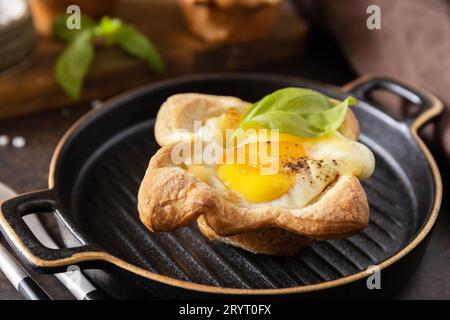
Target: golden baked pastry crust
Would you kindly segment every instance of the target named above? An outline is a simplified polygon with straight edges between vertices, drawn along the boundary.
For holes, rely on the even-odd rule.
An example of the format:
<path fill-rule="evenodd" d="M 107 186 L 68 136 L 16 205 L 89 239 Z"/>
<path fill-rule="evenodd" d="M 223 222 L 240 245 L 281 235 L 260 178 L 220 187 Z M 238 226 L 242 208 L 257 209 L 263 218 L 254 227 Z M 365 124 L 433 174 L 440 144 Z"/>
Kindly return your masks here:
<path fill-rule="evenodd" d="M 263 37 L 271 31 L 278 20 L 280 9 L 281 0 L 186 0 L 179 0 L 189 28 L 194 33 L 207 42 L 215 44 L 239 44 L 253 41 Z"/>
<path fill-rule="evenodd" d="M 142 222 L 152 231 L 171 231 L 191 224 L 202 214 L 207 224 L 220 236 L 228 236 L 266 228 L 281 228 L 312 239 L 325 239 L 345 237 L 364 228 L 368 222 L 368 206 L 365 194 L 358 179 L 352 176 L 341 176 L 313 203 L 301 209 L 294 210 L 274 207 L 250 208 L 237 206 L 226 199 L 225 195 L 173 163 L 171 159 L 171 152 L 176 143 L 162 147 L 152 158 L 140 188 L 138 196 L 138 208 Z"/>
<path fill-rule="evenodd" d="M 158 112 L 155 127 L 155 138 L 159 145 L 163 146 L 172 143 L 180 141 L 180 136 L 175 133 L 182 131 L 189 133 L 194 133 L 194 120 L 203 121 L 209 118 L 219 116 L 231 107 L 236 109 L 243 114 L 249 108 L 251 104 L 235 97 L 210 95 L 193 93 L 188 93 L 184 94 L 177 94 L 170 97 L 163 104 Z"/>
<path fill-rule="evenodd" d="M 235 235 L 231 236 L 220 236 L 211 229 L 207 224 L 203 216 L 200 216 L 197 221 L 198 226 L 201 232 L 210 240 L 217 240 L 233 246 L 241 248 L 254 253 L 259 253 L 280 256 L 291 256 L 296 254 L 300 250 L 309 245 L 313 239 L 309 239 L 283 229 L 275 228 L 266 228 Z"/>
<path fill-rule="evenodd" d="M 250 104 L 234 97 L 219 97 L 197 94 L 186 94 L 172 97 L 162 106 L 158 115 L 155 130 L 157 140 L 163 146 L 152 158 L 138 193 L 138 208 L 141 220 L 151 231 L 170 231 L 189 225 L 197 220 L 201 232 L 210 239 L 215 239 L 257 253 L 276 255 L 293 255 L 313 240 L 343 238 L 358 232 L 367 226 L 369 219 L 369 210 L 366 195 L 358 179 L 353 176 L 340 176 L 312 203 L 301 209 L 293 210 L 275 207 L 253 208 L 241 207 L 230 201 L 224 193 L 215 189 L 188 172 L 181 166 L 175 165 L 171 159 L 171 151 L 177 144 L 190 142 L 174 142 L 173 132 L 182 128 L 188 130 L 189 122 L 221 115 L 231 104 L 243 113 Z M 351 139 L 356 139 L 359 134 L 359 126 L 356 118 L 350 110 L 340 130 L 344 135 Z M 194 110 L 196 104 L 199 110 Z"/>

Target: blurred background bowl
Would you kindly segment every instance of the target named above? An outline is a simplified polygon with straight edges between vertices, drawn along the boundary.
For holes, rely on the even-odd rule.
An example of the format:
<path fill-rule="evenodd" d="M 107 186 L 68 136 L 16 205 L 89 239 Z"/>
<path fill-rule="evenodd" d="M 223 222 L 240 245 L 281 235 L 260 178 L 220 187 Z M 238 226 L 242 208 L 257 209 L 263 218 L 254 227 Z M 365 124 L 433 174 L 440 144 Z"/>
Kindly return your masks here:
<path fill-rule="evenodd" d="M 29 56 L 32 52 L 36 42 L 35 32 L 34 32 L 32 19 L 26 0 L 0 0 L 0 72 L 5 70 L 19 63 Z"/>

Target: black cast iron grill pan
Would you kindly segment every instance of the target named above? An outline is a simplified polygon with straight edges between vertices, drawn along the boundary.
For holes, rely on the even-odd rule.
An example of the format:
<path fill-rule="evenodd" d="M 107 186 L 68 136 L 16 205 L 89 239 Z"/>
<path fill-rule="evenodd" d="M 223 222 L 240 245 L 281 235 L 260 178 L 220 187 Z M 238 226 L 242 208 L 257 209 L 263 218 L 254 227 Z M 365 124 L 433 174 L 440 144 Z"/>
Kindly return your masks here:
<path fill-rule="evenodd" d="M 98 270 L 88 273 L 99 287 L 113 290 L 112 295 L 121 296 L 120 283 L 127 283 L 133 292 L 142 292 L 151 296 L 184 296 L 195 293 L 247 295 L 297 293 L 307 292 L 339 286 L 368 276 L 369 266 L 388 267 L 419 244 L 430 230 L 436 218 L 441 199 L 441 183 L 439 173 L 433 159 L 416 134 L 417 129 L 441 111 L 442 107 L 438 100 L 430 94 L 390 79 L 379 77 L 364 77 L 342 88 L 335 88 L 293 78 L 244 74 L 230 75 L 209 75 L 173 80 L 141 88 L 109 101 L 104 107 L 87 115 L 68 132 L 57 148 L 51 167 L 49 190 L 26 194 L 2 204 L 0 220 L 2 231 L 10 243 L 30 265 L 44 272 L 55 272 L 73 264 L 91 268 L 104 267 L 104 262 L 114 265 L 107 273 Z M 336 99 L 341 99 L 351 94 L 360 100 L 353 108 L 360 122 L 362 134 L 361 140 L 375 152 L 377 165 L 373 177 L 363 183 L 370 205 L 370 225 L 358 235 L 342 240 L 315 242 L 312 246 L 293 257 L 273 257 L 254 254 L 223 244 L 206 240 L 194 226 L 169 233 L 151 233 L 140 223 L 136 207 L 136 195 L 149 160 L 158 148 L 153 135 L 154 118 L 159 107 L 167 97 L 175 93 L 194 92 L 236 96 L 248 101 L 254 101 L 271 92 L 287 86 L 307 87 L 320 91 Z M 21 218 L 27 213 L 54 211 L 59 216 L 67 245 L 76 247 L 54 250 L 43 247 L 29 231 Z M 416 112 L 402 121 L 397 121 L 377 109 L 368 99 L 368 93 L 379 88 L 390 91 L 416 105 Z"/>

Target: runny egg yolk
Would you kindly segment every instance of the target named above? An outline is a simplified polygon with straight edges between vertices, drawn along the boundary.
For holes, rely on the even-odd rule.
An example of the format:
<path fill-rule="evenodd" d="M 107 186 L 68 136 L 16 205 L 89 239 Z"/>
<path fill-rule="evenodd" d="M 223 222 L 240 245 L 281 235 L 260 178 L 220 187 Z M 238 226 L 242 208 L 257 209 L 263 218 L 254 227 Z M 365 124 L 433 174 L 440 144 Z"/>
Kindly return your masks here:
<path fill-rule="evenodd" d="M 271 201 L 281 197 L 289 191 L 296 181 L 294 175 L 286 173 L 281 170 L 284 162 L 290 161 L 307 156 L 302 146 L 302 138 L 286 134 L 279 134 L 278 150 L 279 160 L 277 172 L 273 172 L 270 174 L 262 174 L 261 170 L 265 163 L 258 158 L 256 164 L 250 164 L 248 154 L 251 149 L 250 144 L 245 145 L 246 149 L 246 156 L 244 164 L 228 163 L 218 166 L 217 170 L 217 174 L 220 179 L 228 188 L 238 192 L 247 200 L 253 203 L 258 203 Z M 269 142 L 268 151 L 269 156 L 271 153 L 271 142 Z"/>
<path fill-rule="evenodd" d="M 219 167 L 217 171 L 218 176 L 227 187 L 241 194 L 247 200 L 254 203 L 258 203 L 270 201 L 278 198 L 288 192 L 294 183 L 294 177 L 282 174 L 266 175 L 261 175 L 259 168 L 246 165 L 228 164 L 224 164 Z"/>
<path fill-rule="evenodd" d="M 272 147 L 278 145 L 278 170 L 269 174 L 262 174 L 263 165 L 258 151 L 256 151 L 257 162 L 251 161 L 249 155 L 255 156 L 255 149 L 251 144 L 260 145 L 258 132 L 259 127 L 251 127 L 257 131 L 246 130 L 248 141 L 244 146 L 246 156 L 244 161 L 237 161 L 236 155 L 233 161 L 216 166 L 216 174 L 223 184 L 228 188 L 237 192 L 250 202 L 255 203 L 263 203 L 275 200 L 288 193 L 294 184 L 298 183 L 294 172 L 282 169 L 284 164 L 295 163 L 301 158 L 313 159 L 318 157 L 320 159 L 344 155 L 346 160 L 339 163 L 340 172 L 358 175 L 360 165 L 347 155 L 353 155 L 355 150 L 345 141 L 331 134 L 316 138 L 307 138 L 279 132 L 278 144 L 273 143 L 275 140 L 270 141 L 272 137 L 269 129 L 267 135 L 269 146 L 269 155 Z M 232 108 L 219 117 L 210 119 L 209 125 L 214 128 L 219 128 L 222 134 L 228 129 L 237 129 L 242 119 L 240 113 Z M 209 174 L 201 174 L 202 181 Z"/>

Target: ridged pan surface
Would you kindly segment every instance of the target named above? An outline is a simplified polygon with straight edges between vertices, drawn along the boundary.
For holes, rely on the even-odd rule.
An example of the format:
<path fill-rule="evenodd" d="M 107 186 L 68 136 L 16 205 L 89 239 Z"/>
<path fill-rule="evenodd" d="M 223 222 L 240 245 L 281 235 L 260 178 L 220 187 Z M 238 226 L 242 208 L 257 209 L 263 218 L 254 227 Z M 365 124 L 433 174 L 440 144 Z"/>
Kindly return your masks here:
<path fill-rule="evenodd" d="M 187 281 L 215 286 L 234 288 L 286 288 L 319 283 L 351 275 L 383 261 L 397 252 L 407 244 L 421 228 L 430 210 L 433 186 L 425 159 L 412 139 L 406 127 L 383 115 L 365 103 L 359 103 L 354 109 L 361 123 L 362 131 L 361 141 L 370 147 L 376 156 L 377 165 L 374 175 L 363 183 L 370 205 L 370 224 L 364 231 L 347 239 L 317 242 L 294 257 L 274 257 L 253 254 L 221 243 L 209 241 L 200 233 L 195 225 L 169 233 L 150 233 L 139 220 L 136 195 L 150 158 L 157 150 L 158 146 L 154 139 L 154 116 L 162 101 L 173 93 L 190 91 L 234 95 L 253 101 L 278 88 L 295 85 L 312 87 L 340 99 L 342 95 L 316 85 L 302 82 L 277 82 L 264 85 L 264 81 L 249 88 L 250 93 L 243 89 L 244 83 L 217 79 L 161 89 L 156 93 L 140 93 L 137 98 L 125 99 L 107 111 L 90 120 L 81 131 L 81 136 L 75 134 L 73 140 L 67 143 L 67 152 L 63 151 L 55 182 L 61 187 L 60 196 L 66 210 L 83 233 L 106 251 L 128 262 L 156 273 Z M 73 178 L 75 187 L 68 189 L 61 188 L 62 182 Z M 415 162 L 415 169 L 402 161 Z M 423 200 L 416 196 L 422 192 Z"/>
<path fill-rule="evenodd" d="M 415 225 L 414 217 L 409 214 L 412 210 L 413 204 L 404 185 L 391 182 L 400 180 L 395 171 L 384 158 L 377 154 L 377 169 L 373 177 L 363 184 L 370 202 L 371 212 L 370 225 L 362 233 L 345 240 L 315 242 L 312 246 L 294 257 L 283 258 L 252 254 L 223 244 L 207 241 L 194 225 L 171 233 L 149 233 L 138 217 L 136 195 L 150 156 L 158 148 L 152 137 L 153 128 L 152 123 L 145 123 L 129 131 L 129 134 L 107 148 L 92 165 L 81 187 L 79 212 L 83 212 L 83 227 L 96 243 L 102 244 L 107 250 L 124 259 L 151 271 L 184 280 L 213 285 L 238 288 L 282 288 L 331 280 L 357 272 L 386 258 L 396 252 L 408 237 L 409 225 Z M 396 189 L 387 194 L 386 190 Z"/>

